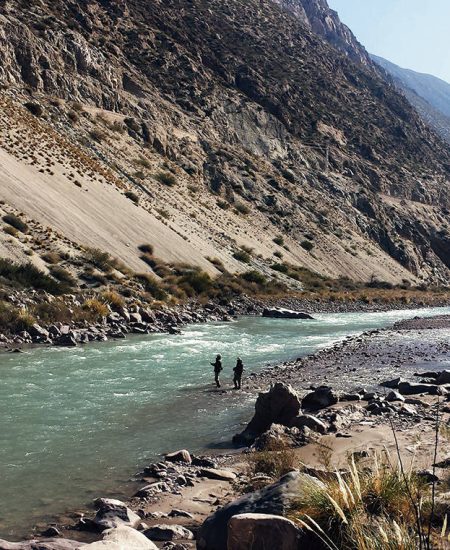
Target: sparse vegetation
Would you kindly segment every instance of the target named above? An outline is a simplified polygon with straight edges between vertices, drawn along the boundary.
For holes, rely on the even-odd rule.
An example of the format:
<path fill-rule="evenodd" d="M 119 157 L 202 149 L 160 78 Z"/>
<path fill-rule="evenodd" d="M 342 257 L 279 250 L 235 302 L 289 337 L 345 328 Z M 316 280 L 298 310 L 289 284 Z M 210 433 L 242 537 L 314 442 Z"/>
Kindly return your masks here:
<path fill-rule="evenodd" d="M 161 183 L 162 184 L 171 187 L 175 186 L 177 182 L 176 178 L 172 173 L 168 172 L 160 171 L 157 175 L 156 173 L 155 179 Z"/>
<path fill-rule="evenodd" d="M 9 235 L 13 237 L 17 237 L 19 233 L 17 229 L 14 227 L 10 225 L 5 225 L 3 228 L 4 232 Z"/>
<path fill-rule="evenodd" d="M 112 307 L 116 309 L 120 309 L 125 306 L 125 302 L 122 296 L 116 292 L 111 290 L 108 290 L 101 293 L 100 296 L 101 300 Z"/>
<path fill-rule="evenodd" d="M 57 252 L 51 251 L 45 253 L 41 255 L 41 257 L 46 263 L 51 264 L 55 264 L 59 263 L 61 259 L 59 254 Z"/>
<path fill-rule="evenodd" d="M 314 532 L 331 550 L 415 550 L 417 542 L 415 499 L 422 502 L 422 507 L 426 508 L 429 495 L 420 480 L 412 474 L 404 474 L 388 460 L 382 461 L 375 459 L 373 468 L 358 468 L 353 460 L 349 465 L 349 475 L 344 478 L 338 473 L 333 476 L 322 479 L 323 486 L 311 483 L 299 497 L 296 509 L 291 512 L 291 516 L 301 527 Z"/>
<path fill-rule="evenodd" d="M 83 304 L 82 308 L 87 311 L 95 318 L 102 318 L 106 317 L 109 313 L 109 309 L 107 305 L 102 301 L 96 298 L 91 298 L 86 300 Z"/>
<path fill-rule="evenodd" d="M 3 216 L 2 220 L 17 230 L 23 233 L 27 233 L 29 228 L 27 224 L 19 217 L 13 214 L 7 214 Z"/>
<path fill-rule="evenodd" d="M 31 263 L 23 264 L 17 264 L 5 258 L 0 258 L 0 277 L 7 281 L 10 285 L 20 288 L 32 288 L 46 291 L 54 295 L 62 294 L 70 290 L 70 285 L 59 282 L 42 272 Z"/>
<path fill-rule="evenodd" d="M 3 332 L 9 332 L 15 333 L 29 329 L 36 321 L 36 320 L 27 309 L 23 308 L 18 309 L 4 302 L 0 302 L 0 330 Z"/>
<path fill-rule="evenodd" d="M 314 244 L 312 241 L 305 239 L 300 244 L 300 246 L 304 249 L 309 252 L 313 250 L 314 246 Z"/>
<path fill-rule="evenodd" d="M 234 252 L 233 254 L 233 258 L 243 263 L 249 264 L 251 261 L 251 256 L 249 252 L 248 251 L 241 248 L 241 249 Z"/>
<path fill-rule="evenodd" d="M 123 194 L 127 197 L 127 198 L 136 204 L 140 203 L 139 202 L 139 197 L 135 192 L 128 190 Z"/>
<path fill-rule="evenodd" d="M 295 451 L 281 441 L 270 441 L 262 451 L 251 453 L 245 455 L 250 475 L 261 474 L 265 474 L 269 476 L 273 479 L 277 479 L 298 467 L 298 462 L 295 456 Z"/>
<path fill-rule="evenodd" d="M 283 246 L 284 244 L 284 239 L 282 235 L 275 237 L 273 240 L 274 243 L 280 246 Z"/>
<path fill-rule="evenodd" d="M 138 248 L 142 253 L 147 254 L 153 255 L 154 251 L 154 249 L 153 245 L 147 243 L 140 245 Z"/>
<path fill-rule="evenodd" d="M 243 215 L 246 215 L 250 213 L 250 209 L 246 204 L 239 202 L 237 204 L 236 202 L 234 206 L 236 212 Z"/>

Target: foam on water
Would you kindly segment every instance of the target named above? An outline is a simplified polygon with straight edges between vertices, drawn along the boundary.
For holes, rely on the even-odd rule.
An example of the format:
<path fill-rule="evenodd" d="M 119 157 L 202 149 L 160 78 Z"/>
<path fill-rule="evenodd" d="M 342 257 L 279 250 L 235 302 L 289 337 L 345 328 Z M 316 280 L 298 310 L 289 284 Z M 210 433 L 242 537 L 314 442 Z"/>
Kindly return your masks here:
<path fill-rule="evenodd" d="M 243 394 L 221 395 L 213 390 L 210 362 L 219 351 L 224 357 L 223 385 L 231 387 L 232 369 L 237 355 L 243 356 L 248 374 L 272 363 L 308 354 L 362 331 L 385 326 L 397 320 L 418 315 L 433 315 L 450 312 L 449 308 L 366 314 L 320 314 L 315 321 L 244 318 L 232 323 L 220 323 L 187 327 L 181 336 L 154 335 L 72 349 L 52 348 L 35 350 L 21 354 L 0 355 L 0 476 L 0 538 L 20 537 L 37 521 L 68 509 L 84 506 L 97 496 L 117 495 L 117 488 L 123 487 L 131 474 L 161 453 L 186 447 L 194 451 L 226 444 L 252 412 L 254 398 Z"/>

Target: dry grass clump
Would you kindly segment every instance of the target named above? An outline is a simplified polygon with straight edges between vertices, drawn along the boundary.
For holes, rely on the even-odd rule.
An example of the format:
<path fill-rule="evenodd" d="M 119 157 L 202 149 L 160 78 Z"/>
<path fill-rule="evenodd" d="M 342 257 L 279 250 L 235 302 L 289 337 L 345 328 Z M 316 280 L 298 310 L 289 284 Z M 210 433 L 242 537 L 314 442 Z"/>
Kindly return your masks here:
<path fill-rule="evenodd" d="M 9 332 L 16 333 L 28 330 L 36 321 L 35 317 L 25 308 L 16 308 L 4 302 L 0 302 L 0 330 L 3 332 Z"/>
<path fill-rule="evenodd" d="M 350 463 L 348 475 L 342 475 L 337 472 L 335 476 L 322 479 L 323 487 L 311 484 L 300 497 L 290 515 L 302 528 L 314 532 L 323 542 L 325 547 L 336 550 L 416 550 L 418 541 L 417 514 L 417 507 L 426 508 L 427 490 L 419 479 L 412 474 L 404 474 L 400 467 L 395 467 L 388 461 L 380 463 L 375 456 L 373 468 L 365 469 L 357 467 L 353 459 Z"/>
<path fill-rule="evenodd" d="M 140 203 L 139 202 L 139 196 L 134 192 L 129 190 L 124 193 L 124 194 L 127 198 L 136 204 Z"/>
<path fill-rule="evenodd" d="M 246 250 L 242 249 L 238 250 L 233 253 L 233 258 L 243 263 L 249 264 L 251 261 L 251 254 Z"/>
<path fill-rule="evenodd" d="M 101 300 L 112 307 L 119 309 L 123 308 L 125 306 L 125 302 L 123 298 L 117 292 L 110 290 L 109 290 L 102 292 L 100 295 Z"/>
<path fill-rule="evenodd" d="M 52 251 L 45 253 L 41 255 L 41 257 L 46 263 L 51 264 L 57 264 L 60 262 L 61 258 L 59 254 L 59 253 Z"/>
<path fill-rule="evenodd" d="M 155 179 L 164 185 L 171 187 L 175 186 L 177 182 L 176 177 L 172 174 L 170 172 L 166 172 L 160 171 L 157 175 L 156 173 Z"/>
<path fill-rule="evenodd" d="M 13 237 L 17 237 L 19 233 L 16 228 L 10 225 L 5 225 L 3 228 L 4 232 L 9 235 Z"/>
<path fill-rule="evenodd" d="M 2 217 L 4 222 L 8 224 L 17 230 L 23 233 L 27 233 L 28 231 L 28 225 L 19 217 L 13 214 L 7 214 Z"/>
<path fill-rule="evenodd" d="M 110 273 L 114 269 L 120 272 L 125 275 L 130 275 L 131 273 L 130 269 L 120 260 L 111 256 L 110 254 L 101 250 L 97 248 L 85 247 L 85 257 L 87 261 L 100 270 L 106 273 Z"/>
<path fill-rule="evenodd" d="M 82 309 L 90 313 L 94 318 L 102 318 L 107 317 L 109 313 L 109 309 L 107 305 L 102 301 L 96 298 L 91 298 L 86 300 L 83 304 Z"/>
<path fill-rule="evenodd" d="M 57 281 L 53 278 L 47 275 L 41 271 L 31 263 L 21 264 L 17 264 L 5 258 L 0 258 L 0 278 L 3 278 L 6 282 L 12 286 L 20 288 L 33 288 L 39 290 L 44 290 L 54 295 L 62 294 L 71 290 L 71 285 Z"/>
<path fill-rule="evenodd" d="M 278 479 L 289 472 L 295 470 L 298 466 L 298 462 L 294 450 L 281 440 L 271 440 L 263 450 L 245 455 L 247 463 L 249 475 L 264 474 L 274 479 Z"/>
<path fill-rule="evenodd" d="M 73 288 L 77 285 L 77 281 L 73 275 L 66 269 L 60 266 L 55 265 L 50 267 L 50 272 L 53 277 L 62 283 L 65 283 Z"/>
<path fill-rule="evenodd" d="M 138 247 L 139 251 L 140 251 L 145 254 L 148 254 L 153 255 L 154 251 L 154 246 L 148 243 L 144 243 Z"/>

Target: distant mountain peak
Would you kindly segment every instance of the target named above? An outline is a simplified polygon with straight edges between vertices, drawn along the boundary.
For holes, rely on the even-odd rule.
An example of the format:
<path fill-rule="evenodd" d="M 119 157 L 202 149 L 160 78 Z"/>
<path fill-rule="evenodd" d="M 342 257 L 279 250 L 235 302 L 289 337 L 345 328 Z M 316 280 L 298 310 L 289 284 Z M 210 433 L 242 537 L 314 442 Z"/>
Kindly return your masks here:
<path fill-rule="evenodd" d="M 450 143 L 450 84 L 441 79 L 429 74 L 421 73 L 408 69 L 403 68 L 381 57 L 375 55 L 371 55 L 372 60 L 384 69 L 393 80 L 397 88 L 400 89 L 426 122 L 430 126 L 445 140 Z"/>

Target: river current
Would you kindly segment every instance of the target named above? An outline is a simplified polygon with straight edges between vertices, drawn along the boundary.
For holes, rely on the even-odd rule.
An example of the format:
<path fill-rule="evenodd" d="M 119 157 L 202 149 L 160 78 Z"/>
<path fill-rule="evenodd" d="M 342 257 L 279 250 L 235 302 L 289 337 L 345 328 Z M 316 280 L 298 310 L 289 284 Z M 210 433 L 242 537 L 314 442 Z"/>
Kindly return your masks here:
<path fill-rule="evenodd" d="M 315 320 L 281 320 L 247 317 L 228 323 L 216 323 L 186 326 L 180 336 L 154 335 L 69 349 L 61 348 L 34 349 L 21 354 L 1 354 L 0 362 L 0 538 L 18 538 L 28 532 L 36 522 L 45 520 L 65 511 L 83 507 L 98 496 L 118 496 L 132 474 L 162 453 L 184 448 L 195 451 L 228 445 L 232 436 L 251 415 L 255 396 L 235 392 L 227 399 L 214 390 L 212 369 L 209 365 L 217 352 L 223 354 L 223 386 L 231 391 L 232 368 L 238 354 L 244 359 L 247 375 L 271 364 L 309 354 L 357 333 L 387 326 L 398 320 L 418 315 L 429 316 L 450 312 L 450 308 L 432 309 L 370 313 L 318 314 Z"/>

